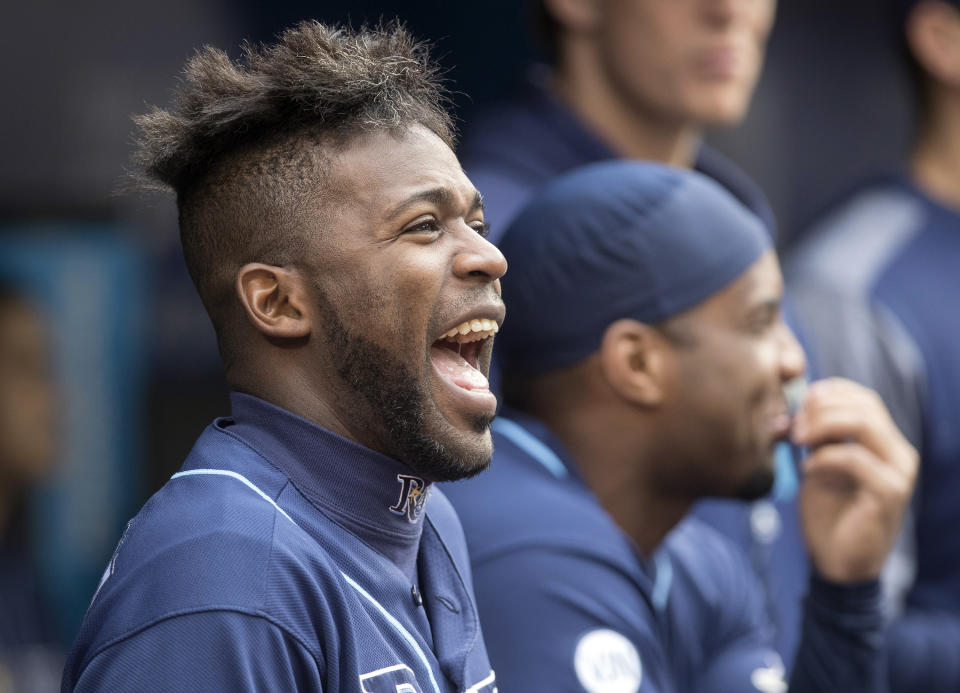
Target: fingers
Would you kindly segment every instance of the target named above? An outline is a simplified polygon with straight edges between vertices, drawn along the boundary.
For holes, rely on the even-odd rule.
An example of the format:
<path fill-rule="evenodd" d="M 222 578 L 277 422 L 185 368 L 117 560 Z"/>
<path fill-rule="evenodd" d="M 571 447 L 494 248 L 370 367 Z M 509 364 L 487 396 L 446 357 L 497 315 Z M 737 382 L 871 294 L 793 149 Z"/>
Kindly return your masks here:
<path fill-rule="evenodd" d="M 916 452 L 897 429 L 881 399 L 874 391 L 847 380 L 835 378 L 816 382 L 811 386 L 807 398 L 794 420 L 792 436 L 795 443 L 814 448 L 830 443 L 845 442 L 854 442 L 865 447 L 884 462 L 895 465 L 904 473 L 915 473 Z"/>
<path fill-rule="evenodd" d="M 866 447 L 853 443 L 833 443 L 820 446 L 804 461 L 804 471 L 806 479 L 816 479 L 827 483 L 831 486 L 838 489 L 845 486 L 851 491 L 859 489 L 867 490 L 879 498 L 886 499 L 895 506 L 903 505 L 912 493 L 913 476 L 896 466 L 887 463 L 875 455 Z"/>

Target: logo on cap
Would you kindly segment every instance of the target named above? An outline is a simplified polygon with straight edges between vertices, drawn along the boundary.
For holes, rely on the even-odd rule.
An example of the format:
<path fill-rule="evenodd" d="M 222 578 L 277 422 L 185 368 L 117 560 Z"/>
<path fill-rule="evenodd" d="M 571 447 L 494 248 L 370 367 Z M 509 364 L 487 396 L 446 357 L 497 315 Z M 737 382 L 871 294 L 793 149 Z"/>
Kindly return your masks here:
<path fill-rule="evenodd" d="M 398 474 L 397 479 L 401 484 L 401 489 L 398 501 L 395 505 L 389 507 L 390 512 L 400 515 L 406 515 L 409 522 L 413 523 L 417 521 L 422 513 L 429 493 L 429 489 L 423 479 L 410 475 Z"/>

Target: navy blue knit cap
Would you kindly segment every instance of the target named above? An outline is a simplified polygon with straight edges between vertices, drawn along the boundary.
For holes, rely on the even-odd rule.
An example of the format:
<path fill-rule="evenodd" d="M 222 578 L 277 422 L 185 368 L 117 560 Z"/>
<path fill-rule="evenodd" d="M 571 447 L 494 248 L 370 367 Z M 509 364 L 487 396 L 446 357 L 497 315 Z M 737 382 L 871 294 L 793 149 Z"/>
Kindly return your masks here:
<path fill-rule="evenodd" d="M 513 221 L 500 244 L 510 268 L 503 280 L 503 296 L 509 316 L 496 342 L 496 352 L 505 374 L 535 375 L 578 362 L 598 349 L 607 326 L 621 318 L 632 318 L 648 324 L 657 323 L 698 304 L 732 282 L 771 247 L 771 238 L 760 220 L 716 182 L 699 173 L 652 163 L 619 160 L 586 166 L 556 180 L 538 193 Z"/>

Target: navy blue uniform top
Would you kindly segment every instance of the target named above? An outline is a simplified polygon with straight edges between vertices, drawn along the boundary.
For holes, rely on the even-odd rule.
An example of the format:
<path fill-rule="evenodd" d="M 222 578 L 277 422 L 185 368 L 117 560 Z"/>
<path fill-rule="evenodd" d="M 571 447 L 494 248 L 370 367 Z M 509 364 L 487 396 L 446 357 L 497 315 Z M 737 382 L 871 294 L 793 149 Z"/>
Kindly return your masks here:
<path fill-rule="evenodd" d="M 558 176 L 582 165 L 620 157 L 546 89 L 544 71 L 532 71 L 524 89 L 514 98 L 478 114 L 467 125 L 458 155 L 470 179 L 484 197 L 484 217 L 491 225 L 490 240 L 496 244 L 513 219 L 533 193 Z M 777 451 L 777 485 L 772 496 L 753 505 L 713 501 L 701 502 L 695 512 L 743 548 L 761 580 L 769 619 L 775 624 L 777 649 L 789 666 L 801 620 L 800 606 L 809 570 L 794 501 L 796 473 L 788 445 L 779 445 Z M 719 152 L 703 144 L 694 168 L 714 179 L 763 220 L 771 234 L 775 236 L 775 217 L 764 195 L 750 178 Z M 500 370 L 494 367 L 490 382 L 498 384 Z"/>
<path fill-rule="evenodd" d="M 471 480 L 444 485 L 462 520 L 470 549 L 478 602 L 493 666 L 505 690 L 646 693 L 692 691 L 731 693 L 785 691 L 783 663 L 772 647 L 772 637 L 753 570 L 734 544 L 693 517 L 676 526 L 650 560 L 643 556 L 588 490 L 576 468 L 545 427 L 531 418 L 513 414 L 494 422 L 496 450 L 491 470 Z M 790 684 L 791 693 L 812 691 L 863 692 L 885 691 L 879 589 L 877 582 L 841 588 L 813 577 L 805 604 L 803 634 Z"/>
<path fill-rule="evenodd" d="M 447 500 L 398 462 L 338 436 L 255 397 L 233 394 L 231 418 L 218 419 L 202 434 L 180 472 L 155 494 L 128 526 L 89 609 L 64 671 L 63 691 L 338 691 L 445 693 L 456 691 L 489 692 L 496 688 L 480 631 L 461 526 Z"/>
<path fill-rule="evenodd" d="M 790 288 L 823 373 L 846 376 L 874 388 L 882 396 L 899 427 L 920 451 L 921 463 L 912 518 L 885 575 L 891 616 L 890 645 L 891 686 L 898 691 L 960 691 L 960 534 L 950 530 L 960 523 L 960 311 L 960 213 L 929 198 L 904 176 L 888 176 L 864 184 L 825 214 L 787 264 Z"/>

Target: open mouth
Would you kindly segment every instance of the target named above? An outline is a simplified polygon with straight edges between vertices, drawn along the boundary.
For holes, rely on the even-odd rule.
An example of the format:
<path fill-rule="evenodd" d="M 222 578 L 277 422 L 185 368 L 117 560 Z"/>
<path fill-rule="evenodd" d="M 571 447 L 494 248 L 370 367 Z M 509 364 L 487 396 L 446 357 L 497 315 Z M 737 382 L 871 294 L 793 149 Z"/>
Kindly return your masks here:
<path fill-rule="evenodd" d="M 499 325 L 495 320 L 485 319 L 472 319 L 463 322 L 450 330 L 434 343 L 431 348 L 431 359 L 438 372 L 456 386 L 469 391 L 489 391 L 489 381 L 480 368 L 480 359 L 481 351 L 491 337 L 499 331 Z"/>

